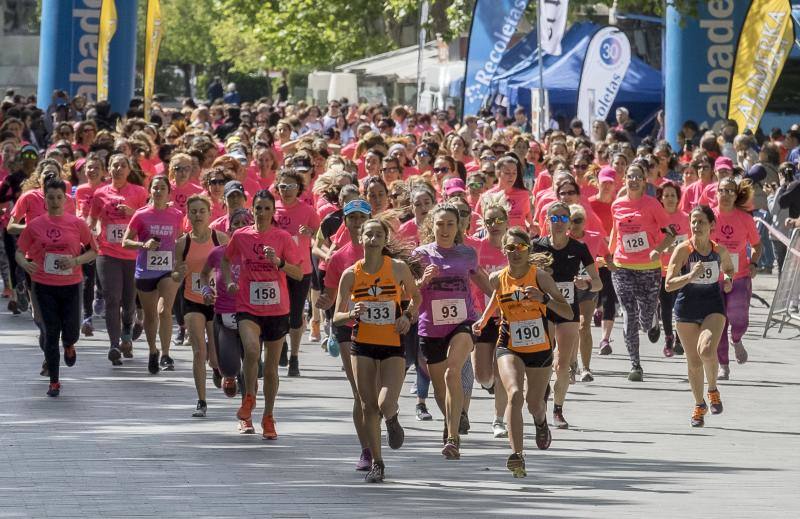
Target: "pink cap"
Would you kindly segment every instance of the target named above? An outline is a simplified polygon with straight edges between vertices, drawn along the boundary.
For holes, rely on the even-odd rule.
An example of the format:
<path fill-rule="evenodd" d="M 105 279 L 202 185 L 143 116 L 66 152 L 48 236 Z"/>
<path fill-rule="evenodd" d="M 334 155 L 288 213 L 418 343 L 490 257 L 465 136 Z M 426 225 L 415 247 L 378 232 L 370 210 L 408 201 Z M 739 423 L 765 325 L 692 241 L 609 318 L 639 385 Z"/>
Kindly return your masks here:
<path fill-rule="evenodd" d="M 601 169 L 598 175 L 598 179 L 600 183 L 607 182 L 612 182 L 612 183 L 616 182 L 616 171 L 612 167 L 606 166 Z"/>
<path fill-rule="evenodd" d="M 449 178 L 444 183 L 444 191 L 447 196 L 451 195 L 457 192 L 466 192 L 466 187 L 463 180 L 460 178 Z"/>
<path fill-rule="evenodd" d="M 727 169 L 732 171 L 734 166 L 732 161 L 729 157 L 721 156 L 716 159 L 714 166 L 714 170 Z"/>

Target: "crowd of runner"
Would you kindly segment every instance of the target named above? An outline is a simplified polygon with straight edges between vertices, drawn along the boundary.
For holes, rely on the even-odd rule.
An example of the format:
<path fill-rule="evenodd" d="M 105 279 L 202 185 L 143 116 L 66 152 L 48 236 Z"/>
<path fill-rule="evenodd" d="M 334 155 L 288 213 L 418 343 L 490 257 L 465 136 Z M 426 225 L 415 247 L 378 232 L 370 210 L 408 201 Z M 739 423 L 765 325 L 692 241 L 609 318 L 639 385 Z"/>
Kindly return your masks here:
<path fill-rule="evenodd" d="M 789 233 L 800 215 L 800 184 L 794 179 L 800 154 L 800 130 L 763 136 L 740 131 L 730 122 L 713 131 L 701 131 L 690 121 L 683 126 L 679 151 L 663 140 L 634 135 L 627 110 L 618 108 L 614 125 L 596 121 L 587 132 L 578 121 L 534 139 L 523 111 L 508 119 L 499 114 L 456 120 L 454 110 L 419 115 L 409 108 L 362 105 L 334 100 L 324 107 L 262 101 L 237 105 L 186 101 L 179 110 L 155 105 L 147 123 L 137 102 L 125 117 L 114 117 L 106 103 L 91 104 L 56 93 L 46 113 L 20 96 L 8 95 L 0 113 L 0 197 L 4 246 L 0 260 L 9 312 L 32 312 L 43 356 L 41 375 L 49 378 L 48 396 L 60 395 L 60 364 L 75 365 L 80 335 L 91 336 L 101 321 L 108 336 L 108 361 L 114 366 L 136 361 L 146 342 L 149 374 L 175 369 L 171 346 L 190 344 L 197 401 L 192 416 L 206 417 L 208 367 L 215 387 L 241 402 L 235 413 L 240 433 L 251 434 L 261 381 L 263 439 L 278 439 L 275 409 L 282 366 L 289 377 L 300 377 L 302 335 L 340 358 L 353 395 L 353 421 L 361 450 L 356 466 L 371 483 L 384 480 L 381 421 L 392 450 L 404 444 L 398 401 L 406 373 L 413 367 L 417 420 L 432 420 L 427 401 L 432 384 L 436 407 L 444 418 L 442 455 L 458 460 L 469 424 L 469 404 L 475 381 L 494 397 L 493 436 L 510 438 L 507 466 L 516 478 L 524 476 L 523 403 L 532 415 L 538 449 L 551 445 L 551 427 L 569 428 L 566 412 L 570 384 L 592 382 L 591 357 L 612 353 L 611 330 L 620 310 L 631 383 L 644 381 L 640 331 L 668 357 L 685 354 L 693 397 L 690 425 L 702 427 L 706 415 L 724 411 L 717 381 L 731 376 L 730 344 L 739 365 L 749 360 L 744 343 L 754 276 L 781 268 L 787 249 L 771 239 L 754 215 Z"/>

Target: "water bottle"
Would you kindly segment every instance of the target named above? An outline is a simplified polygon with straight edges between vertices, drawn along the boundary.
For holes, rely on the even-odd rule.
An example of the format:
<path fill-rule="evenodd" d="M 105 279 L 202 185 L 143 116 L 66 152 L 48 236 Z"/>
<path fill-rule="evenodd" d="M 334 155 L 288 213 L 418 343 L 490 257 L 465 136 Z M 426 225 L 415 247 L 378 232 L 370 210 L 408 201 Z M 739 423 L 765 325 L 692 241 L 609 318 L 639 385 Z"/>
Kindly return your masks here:
<path fill-rule="evenodd" d="M 340 348 L 339 343 L 334 334 L 331 334 L 328 339 L 328 352 L 330 356 L 334 357 L 338 357 L 340 353 Z"/>

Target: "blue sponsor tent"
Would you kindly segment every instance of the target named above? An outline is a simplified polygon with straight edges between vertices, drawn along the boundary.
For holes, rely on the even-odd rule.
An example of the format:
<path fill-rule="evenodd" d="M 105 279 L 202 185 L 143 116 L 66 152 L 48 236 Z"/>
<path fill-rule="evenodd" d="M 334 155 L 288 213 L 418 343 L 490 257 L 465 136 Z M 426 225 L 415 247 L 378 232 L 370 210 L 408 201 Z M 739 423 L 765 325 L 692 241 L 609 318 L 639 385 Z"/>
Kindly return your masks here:
<path fill-rule="evenodd" d="M 562 40 L 562 56 L 545 55 L 543 73 L 544 85 L 548 92 L 551 116 L 563 115 L 569 119 L 575 116 L 577 109 L 578 91 L 583 62 L 591 38 L 601 27 L 590 22 L 575 23 L 567 32 Z M 661 72 L 651 67 L 634 55 L 613 107 L 626 106 L 635 120 L 642 122 L 663 106 L 663 81 Z M 495 97 L 502 96 L 506 98 L 510 109 L 520 105 L 529 109 L 531 101 L 531 89 L 539 88 L 539 61 L 535 46 L 533 52 L 522 58 L 513 66 L 495 76 L 489 90 Z M 509 50 L 509 54 L 528 39 L 524 38 L 518 45 Z"/>

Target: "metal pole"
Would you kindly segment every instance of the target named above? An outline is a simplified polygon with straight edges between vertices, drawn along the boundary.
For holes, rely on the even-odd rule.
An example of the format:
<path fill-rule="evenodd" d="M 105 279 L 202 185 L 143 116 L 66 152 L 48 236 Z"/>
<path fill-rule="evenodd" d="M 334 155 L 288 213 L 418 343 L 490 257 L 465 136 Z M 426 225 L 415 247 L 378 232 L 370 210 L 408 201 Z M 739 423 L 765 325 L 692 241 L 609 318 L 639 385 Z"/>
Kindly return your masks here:
<path fill-rule="evenodd" d="M 542 34 L 542 11 L 541 0 L 537 0 L 537 39 L 539 63 L 539 79 L 540 83 L 539 90 L 539 106 L 538 121 L 539 139 L 542 139 L 544 132 L 544 113 L 543 109 L 544 105 L 544 91 L 543 68 Z"/>
<path fill-rule="evenodd" d="M 426 41 L 426 30 L 425 25 L 428 21 L 429 5 L 428 0 L 424 0 L 421 7 L 419 25 L 420 23 L 420 28 L 418 36 L 418 48 L 417 71 L 417 111 L 419 111 L 422 103 L 422 97 L 423 79 L 422 75 L 423 69 L 423 60 L 424 48 Z"/>

